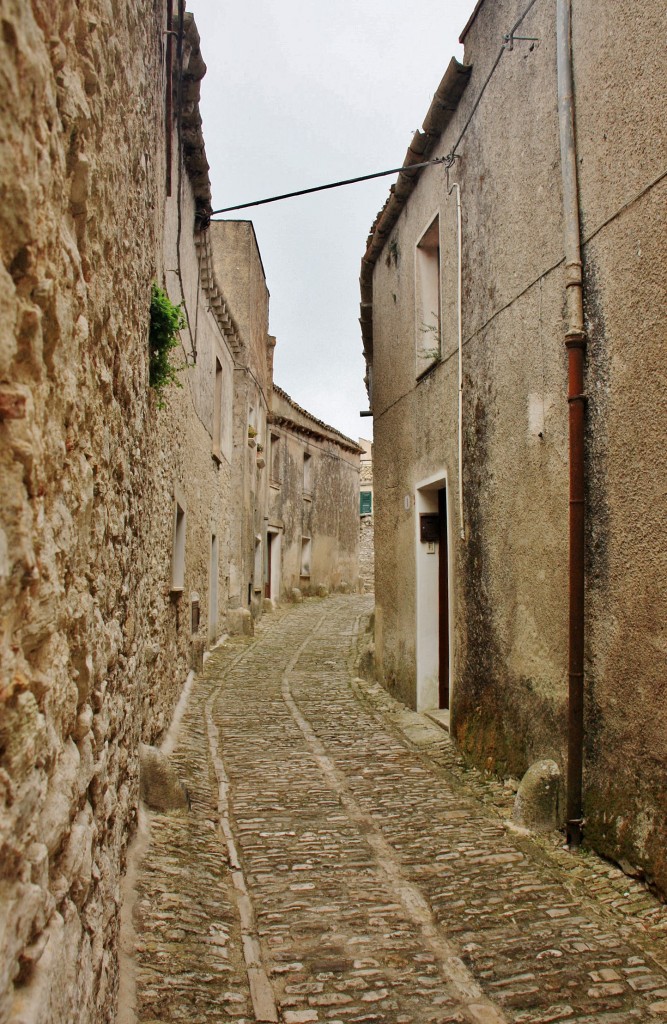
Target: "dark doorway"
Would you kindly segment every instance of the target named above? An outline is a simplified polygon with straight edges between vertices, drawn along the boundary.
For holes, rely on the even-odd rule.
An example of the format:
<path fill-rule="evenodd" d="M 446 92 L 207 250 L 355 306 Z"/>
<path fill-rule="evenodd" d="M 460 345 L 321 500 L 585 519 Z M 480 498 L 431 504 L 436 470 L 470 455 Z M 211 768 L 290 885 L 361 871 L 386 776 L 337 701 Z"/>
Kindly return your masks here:
<path fill-rule="evenodd" d="M 450 666 L 449 637 L 449 592 L 448 569 L 447 514 L 447 497 L 446 488 L 440 488 L 438 493 L 439 540 L 438 547 L 438 599 L 439 603 L 438 624 L 439 666 L 439 707 L 445 709 L 449 709 L 449 670 Z"/>
<path fill-rule="evenodd" d="M 267 566 L 265 583 L 264 594 L 265 598 L 270 598 L 272 591 L 271 583 L 272 563 L 272 547 L 275 535 L 269 532 L 267 535 Z"/>

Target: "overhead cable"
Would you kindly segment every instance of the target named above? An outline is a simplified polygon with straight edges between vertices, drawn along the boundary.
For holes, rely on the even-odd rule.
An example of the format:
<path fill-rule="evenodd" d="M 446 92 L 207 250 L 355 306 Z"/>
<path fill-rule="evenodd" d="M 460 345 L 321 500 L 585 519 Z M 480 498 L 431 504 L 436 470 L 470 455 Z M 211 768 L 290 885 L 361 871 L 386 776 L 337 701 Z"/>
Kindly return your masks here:
<path fill-rule="evenodd" d="M 282 200 L 336 188 L 389 175 L 417 170 L 436 164 L 445 164 L 445 158 L 437 158 L 423 162 L 416 163 L 383 171 L 347 179 L 254 201 L 212 211 L 210 217 L 220 214 L 277 202 Z"/>

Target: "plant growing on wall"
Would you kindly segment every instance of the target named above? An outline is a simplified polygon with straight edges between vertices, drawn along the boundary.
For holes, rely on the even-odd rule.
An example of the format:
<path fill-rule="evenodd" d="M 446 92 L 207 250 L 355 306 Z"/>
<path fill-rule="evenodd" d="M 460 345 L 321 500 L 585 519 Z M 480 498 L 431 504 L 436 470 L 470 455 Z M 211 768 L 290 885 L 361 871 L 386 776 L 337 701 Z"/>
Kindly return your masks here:
<path fill-rule="evenodd" d="M 396 236 L 390 241 L 385 262 L 388 267 L 393 263 L 396 268 L 398 267 L 400 260 L 400 255 L 401 257 L 398 241 L 398 237 Z"/>
<path fill-rule="evenodd" d="M 178 375 L 184 367 L 173 364 L 171 351 L 179 345 L 179 331 L 185 328 L 186 324 L 185 316 L 181 306 L 172 304 L 166 293 L 154 282 L 152 286 L 150 313 L 149 340 L 150 361 L 149 366 L 149 383 L 156 391 L 159 409 L 165 408 L 164 391 L 170 385 L 183 387 Z"/>

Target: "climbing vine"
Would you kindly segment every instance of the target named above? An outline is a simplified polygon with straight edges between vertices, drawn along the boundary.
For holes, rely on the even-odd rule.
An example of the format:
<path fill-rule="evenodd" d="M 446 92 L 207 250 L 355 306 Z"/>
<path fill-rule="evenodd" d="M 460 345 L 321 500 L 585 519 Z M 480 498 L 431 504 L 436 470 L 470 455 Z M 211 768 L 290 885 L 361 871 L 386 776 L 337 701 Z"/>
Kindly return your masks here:
<path fill-rule="evenodd" d="M 154 282 L 152 286 L 150 313 L 149 342 L 150 359 L 149 366 L 149 382 L 156 392 L 158 399 L 158 408 L 163 409 L 166 404 L 163 393 L 170 384 L 179 387 L 183 386 L 178 376 L 184 367 L 176 365 L 172 360 L 171 351 L 179 345 L 179 331 L 186 327 L 186 318 L 181 307 L 173 304 L 165 292 Z"/>

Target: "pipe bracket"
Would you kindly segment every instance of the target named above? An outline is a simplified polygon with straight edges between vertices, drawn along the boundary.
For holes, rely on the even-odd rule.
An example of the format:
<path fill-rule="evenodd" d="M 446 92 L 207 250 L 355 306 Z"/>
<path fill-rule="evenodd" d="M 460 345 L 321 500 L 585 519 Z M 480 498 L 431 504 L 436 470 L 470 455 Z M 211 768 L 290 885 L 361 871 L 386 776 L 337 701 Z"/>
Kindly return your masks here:
<path fill-rule="evenodd" d="M 568 403 L 577 402 L 581 402 L 584 404 L 586 404 L 588 400 L 588 396 L 583 393 L 576 395 L 568 395 L 567 398 Z"/>
<path fill-rule="evenodd" d="M 572 328 L 565 334 L 565 346 L 568 348 L 585 348 L 587 343 L 587 336 L 584 330 L 576 328 Z"/>

